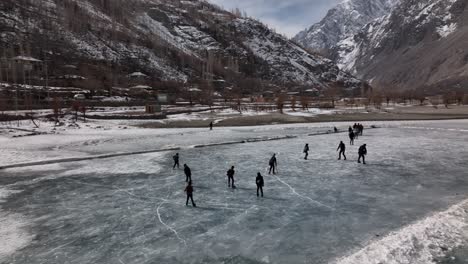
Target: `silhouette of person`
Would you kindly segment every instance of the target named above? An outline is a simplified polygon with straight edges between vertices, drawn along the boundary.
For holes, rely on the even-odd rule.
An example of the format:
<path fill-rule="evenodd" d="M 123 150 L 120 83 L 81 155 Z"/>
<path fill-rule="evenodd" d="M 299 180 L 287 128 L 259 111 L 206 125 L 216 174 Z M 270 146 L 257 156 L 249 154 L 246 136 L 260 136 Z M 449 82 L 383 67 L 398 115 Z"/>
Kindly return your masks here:
<path fill-rule="evenodd" d="M 186 182 L 190 182 L 192 181 L 191 177 L 192 175 L 191 170 L 186 163 L 185 165 L 184 163 L 184 172 L 186 176 Z"/>
<path fill-rule="evenodd" d="M 235 172 L 234 167 L 233 165 L 227 172 L 228 180 L 228 187 L 230 187 L 235 188 L 234 181 L 234 176 Z"/>
<path fill-rule="evenodd" d="M 361 163 L 361 157 L 363 161 L 363 164 L 366 164 L 365 159 L 366 154 L 367 156 L 367 148 L 365 143 L 364 145 L 360 146 L 359 150 L 358 151 L 359 156 L 358 161 L 358 163 Z"/>
<path fill-rule="evenodd" d="M 306 144 L 303 151 L 305 154 L 305 155 L 304 159 L 307 160 L 308 158 L 309 153 L 308 153 L 310 149 L 309 148 L 309 144 Z"/>
<path fill-rule="evenodd" d="M 345 154 L 346 148 L 345 143 L 344 145 L 343 141 L 341 141 L 337 149 L 337 152 L 339 149 L 339 156 L 338 160 L 341 160 L 341 156 L 343 155 L 345 161 L 347 159 Z"/>
<path fill-rule="evenodd" d="M 264 180 L 261 174 L 260 173 L 259 171 L 257 174 L 256 180 L 257 190 L 257 198 L 259 195 L 259 190 L 261 193 L 261 197 L 263 197 L 263 190 L 264 184 Z"/>
<path fill-rule="evenodd" d="M 192 184 L 191 180 L 190 182 L 189 180 L 187 187 L 186 186 L 185 190 L 187 197 L 186 202 L 186 206 L 188 206 L 189 199 L 191 200 L 193 208 L 194 207 L 196 207 L 196 205 L 193 199 L 193 194 L 194 190 Z"/>
<path fill-rule="evenodd" d="M 355 135 L 353 131 L 351 130 L 349 134 L 350 141 L 350 145 L 354 145 Z"/>
<path fill-rule="evenodd" d="M 176 153 L 173 157 L 174 163 L 173 168 L 174 170 L 177 165 L 177 168 L 180 168 L 179 161 L 179 153 Z"/>
<path fill-rule="evenodd" d="M 277 169 L 277 163 L 276 154 L 273 154 L 273 155 L 269 162 L 270 167 L 269 169 L 269 173 L 270 175 L 272 171 L 275 175 L 277 171 L 276 167 Z"/>

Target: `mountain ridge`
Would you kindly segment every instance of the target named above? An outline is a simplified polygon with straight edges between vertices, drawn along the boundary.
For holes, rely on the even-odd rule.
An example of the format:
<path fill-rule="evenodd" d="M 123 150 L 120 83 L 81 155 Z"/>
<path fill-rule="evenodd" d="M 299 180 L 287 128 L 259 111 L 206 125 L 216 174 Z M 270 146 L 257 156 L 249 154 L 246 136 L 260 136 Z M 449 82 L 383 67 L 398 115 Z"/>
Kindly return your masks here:
<path fill-rule="evenodd" d="M 63 65 L 77 64 L 79 74 L 95 75 L 93 80 L 105 86 L 122 85 L 120 80 L 132 72 L 143 72 L 155 80 L 162 82 L 192 83 L 201 80 L 224 79 L 247 92 L 249 88 L 247 84 L 241 84 L 239 80 L 250 80 L 251 89 L 258 93 L 261 88 L 253 87 L 257 80 L 273 83 L 279 86 L 304 85 L 325 89 L 330 86 L 340 85 L 347 92 L 360 91 L 364 83 L 338 68 L 332 61 L 319 55 L 308 52 L 254 19 L 241 17 L 201 0 L 182 1 L 148 0 L 88 0 L 84 1 L 68 0 L 18 0 L 7 0 L 0 2 L 0 33 L 3 39 L 0 43 L 6 52 L 0 56 L 11 57 L 16 54 L 26 55 L 53 62 L 48 66 L 52 74 L 61 74 Z M 106 80 L 98 76 L 97 72 L 104 76 Z"/>

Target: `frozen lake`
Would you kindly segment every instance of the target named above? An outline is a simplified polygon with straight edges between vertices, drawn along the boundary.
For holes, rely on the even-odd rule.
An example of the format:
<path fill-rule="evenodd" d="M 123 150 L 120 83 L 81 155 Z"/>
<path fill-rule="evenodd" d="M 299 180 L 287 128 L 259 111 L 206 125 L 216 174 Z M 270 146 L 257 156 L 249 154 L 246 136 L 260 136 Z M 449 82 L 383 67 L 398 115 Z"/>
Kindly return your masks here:
<path fill-rule="evenodd" d="M 348 161 L 338 161 L 336 149 L 340 140 L 348 144 L 347 134 L 306 136 L 312 129 L 237 129 L 235 133 L 221 133 L 211 138 L 204 139 L 202 143 L 222 142 L 249 136 L 258 137 L 265 135 L 271 137 L 292 134 L 299 137 L 291 139 L 200 148 L 181 149 L 181 164 L 186 163 L 192 168 L 197 208 L 185 207 L 185 177 L 182 170 L 172 170 L 172 152 L 168 152 L 4 170 L 0 172 L 0 199 L 2 226 L 0 234 L 8 238 L 0 248 L 0 260 L 4 263 L 265 263 L 433 263 L 434 259 L 454 249 L 460 252 L 468 243 L 468 174 L 468 121 L 442 121 L 405 124 L 365 131 L 354 146 L 347 146 Z M 187 136 L 172 134 L 153 138 L 155 146 L 165 146 L 179 141 L 188 146 L 193 144 Z M 279 174 L 274 177 L 267 174 L 267 163 L 273 152 L 278 154 Z M 265 198 L 256 198 L 255 177 L 258 171 L 265 177 Z M 120 148 L 133 150 L 148 144 L 151 135 L 145 134 Z M 226 170 L 232 165 L 236 166 L 236 190 L 227 188 Z M 365 142 L 368 146 L 367 165 L 357 164 L 357 148 Z M 81 152 L 98 153 L 99 145 L 76 144 L 82 148 Z M 309 160 L 302 160 L 302 148 L 308 142 L 311 148 Z"/>

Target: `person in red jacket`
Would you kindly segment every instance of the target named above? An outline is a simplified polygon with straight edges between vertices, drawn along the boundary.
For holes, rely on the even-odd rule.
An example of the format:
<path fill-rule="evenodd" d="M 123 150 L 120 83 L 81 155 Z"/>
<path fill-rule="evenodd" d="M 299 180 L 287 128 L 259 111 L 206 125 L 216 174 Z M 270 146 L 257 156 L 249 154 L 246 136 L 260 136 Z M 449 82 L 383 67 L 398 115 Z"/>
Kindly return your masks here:
<path fill-rule="evenodd" d="M 193 188 L 192 183 L 193 182 L 189 181 L 187 187 L 186 186 L 185 191 L 187 195 L 186 206 L 188 206 L 189 199 L 191 200 L 193 207 L 196 207 L 196 204 L 194 203 L 193 196 L 194 189 Z"/>

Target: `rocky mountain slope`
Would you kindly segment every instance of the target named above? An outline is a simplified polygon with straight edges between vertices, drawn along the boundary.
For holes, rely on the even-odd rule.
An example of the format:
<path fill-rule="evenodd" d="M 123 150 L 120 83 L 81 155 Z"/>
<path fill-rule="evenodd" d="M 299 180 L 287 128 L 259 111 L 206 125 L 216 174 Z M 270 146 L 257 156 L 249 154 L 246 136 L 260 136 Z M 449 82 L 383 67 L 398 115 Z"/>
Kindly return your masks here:
<path fill-rule="evenodd" d="M 369 80 L 376 85 L 384 87 L 389 86 L 394 86 L 406 89 L 424 89 L 434 93 L 443 90 L 459 90 L 468 86 L 468 49 L 466 49 L 468 42 L 468 0 L 405 0 L 395 8 L 392 13 L 367 25 L 355 38 L 355 48 L 348 54 L 344 69 L 351 69 L 360 76 Z"/>
<path fill-rule="evenodd" d="M 361 28 L 375 19 L 383 16 L 389 14 L 392 9 L 399 0 L 346 0 L 329 10 L 327 14 L 320 22 L 313 25 L 309 28 L 297 34 L 293 39 L 305 47 L 321 52 L 330 57 L 334 58 L 338 58 L 339 54 L 332 52 L 338 49 L 346 49 L 350 38 L 351 38 L 362 29 Z"/>
<path fill-rule="evenodd" d="M 341 68 L 369 81 L 374 86 L 389 89 L 397 88 L 410 90 L 423 89 L 428 93 L 436 93 L 466 89 L 468 85 L 468 52 L 466 48 L 468 41 L 468 0 L 402 0 L 391 8 L 388 14 L 376 18 L 365 25 L 351 36 L 328 48 L 327 53 Z"/>
<path fill-rule="evenodd" d="M 12 57 L 16 55 L 28 55 L 48 62 L 51 75 L 60 73 L 65 65 L 76 66 L 78 74 L 92 78 L 102 86 L 121 85 L 121 79 L 133 72 L 142 72 L 161 82 L 193 82 L 200 79 L 224 79 L 234 83 L 240 79 L 252 79 L 279 84 L 292 84 L 308 85 L 325 89 L 329 86 L 339 85 L 348 91 L 360 90 L 362 82 L 342 71 L 330 60 L 307 51 L 255 20 L 238 16 L 220 9 L 201 0 L 182 1 L 176 0 L 2 0 L 0 4 L 0 44 L 3 50 L 3 57 Z M 256 87 L 243 87 L 248 90 Z"/>

